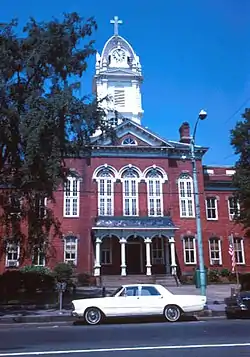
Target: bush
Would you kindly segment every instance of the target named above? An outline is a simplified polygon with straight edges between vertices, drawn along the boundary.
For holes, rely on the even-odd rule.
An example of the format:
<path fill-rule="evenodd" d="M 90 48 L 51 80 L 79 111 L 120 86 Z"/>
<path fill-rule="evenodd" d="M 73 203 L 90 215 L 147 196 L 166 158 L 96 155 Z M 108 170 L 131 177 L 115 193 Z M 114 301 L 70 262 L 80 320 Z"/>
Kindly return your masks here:
<path fill-rule="evenodd" d="M 28 265 L 23 267 L 19 270 L 23 273 L 34 272 L 38 274 L 45 275 L 52 275 L 52 271 L 49 268 L 42 266 Z"/>
<path fill-rule="evenodd" d="M 22 277 L 23 279 L 22 273 L 18 270 L 8 270 L 2 274 L 1 280 L 2 290 L 4 295 L 8 295 L 11 296 L 17 294 L 18 292 L 22 287 Z"/>
<path fill-rule="evenodd" d="M 55 279 L 59 282 L 65 282 L 69 285 L 71 285 L 72 284 L 73 268 L 71 264 L 65 263 L 58 263 L 55 267 L 53 272 Z"/>
<path fill-rule="evenodd" d="M 80 273 L 79 275 L 78 273 L 77 280 L 79 285 L 82 286 L 87 286 L 94 285 L 96 284 L 95 280 L 95 276 L 94 278 L 91 274 L 84 273 Z"/>
<path fill-rule="evenodd" d="M 224 268 L 220 270 L 220 273 L 221 277 L 229 277 L 231 273 L 229 270 L 230 269 Z"/>
<path fill-rule="evenodd" d="M 220 272 L 216 269 L 211 269 L 209 270 L 208 271 L 208 282 L 219 282 L 220 280 Z"/>

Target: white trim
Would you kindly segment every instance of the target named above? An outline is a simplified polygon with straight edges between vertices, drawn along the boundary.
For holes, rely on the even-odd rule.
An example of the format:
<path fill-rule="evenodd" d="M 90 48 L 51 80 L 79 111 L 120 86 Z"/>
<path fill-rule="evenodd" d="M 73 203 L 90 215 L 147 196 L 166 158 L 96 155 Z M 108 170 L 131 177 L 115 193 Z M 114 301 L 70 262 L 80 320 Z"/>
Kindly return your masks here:
<path fill-rule="evenodd" d="M 162 182 L 163 183 L 167 181 L 168 180 L 168 176 L 164 169 L 161 168 L 161 167 L 154 165 L 150 165 L 152 166 L 147 167 L 143 172 L 142 174 L 144 178 L 147 178 L 147 176 L 150 172 L 151 170 L 155 170 L 159 172 L 162 176 L 161 178 Z"/>
<path fill-rule="evenodd" d="M 244 246 L 244 242 L 243 238 L 234 237 L 233 240 L 234 244 L 235 258 L 238 257 L 237 254 L 238 250 L 235 249 L 236 245 L 236 241 L 240 241 L 241 250 L 242 254 L 242 262 L 238 262 L 237 260 L 239 259 L 234 259 L 236 260 L 236 264 L 239 265 L 243 265 L 247 264 L 245 262 L 245 255 Z"/>
<path fill-rule="evenodd" d="M 120 172 L 122 172 L 122 179 L 121 177 L 123 196 L 123 215 L 126 216 L 138 216 L 139 214 L 139 187 L 140 177 L 123 177 L 127 170 L 131 170 L 135 172 L 135 174 L 139 175 L 138 170 L 130 165 Z M 126 212 L 126 201 L 128 204 L 128 212 Z M 135 211 L 133 215 L 133 212 L 134 208 L 135 208 Z M 135 207 L 134 205 L 134 200 L 135 202 Z"/>
<path fill-rule="evenodd" d="M 218 247 L 219 251 L 218 249 L 219 257 L 217 265 L 218 263 L 218 265 L 222 265 L 222 254 L 221 243 L 221 239 L 220 239 L 216 237 L 212 238 L 210 238 L 209 241 L 209 255 L 210 265 L 216 265 L 216 261 L 218 259 L 212 258 L 212 251 L 214 252 L 218 252 L 214 250 L 211 250 L 211 242 L 214 241 L 218 241 Z"/>
<path fill-rule="evenodd" d="M 72 235 L 67 235 L 69 236 L 65 236 L 63 240 L 64 240 L 64 262 L 67 263 L 72 263 L 76 266 L 77 265 L 78 257 L 78 239 L 76 236 Z M 65 249 L 67 248 L 67 244 L 71 244 L 75 244 L 75 249 L 70 248 L 69 250 Z M 71 254 L 75 254 L 75 258 L 66 258 L 66 253 L 68 252 L 71 256 Z M 73 240 L 73 242 L 71 241 L 68 240 Z"/>
<path fill-rule="evenodd" d="M 128 164 L 130 165 L 127 165 L 121 168 L 118 173 L 118 179 L 123 180 L 123 176 L 126 171 L 129 170 L 134 170 L 138 175 L 138 180 L 144 179 L 143 174 L 139 168 L 135 166 L 131 165 L 133 164 Z"/>
<path fill-rule="evenodd" d="M 179 202 L 180 218 L 194 218 L 195 216 L 194 197 L 194 193 L 193 180 L 191 176 L 187 174 L 185 176 L 181 175 L 178 180 L 178 190 Z M 192 213 L 191 215 L 189 211 L 190 205 L 191 203 L 191 209 Z M 183 187 L 180 186 L 183 184 Z M 183 196 L 180 195 L 183 194 Z"/>
<path fill-rule="evenodd" d="M 183 238 L 183 248 L 184 264 L 187 265 L 193 265 L 197 264 L 197 258 L 196 245 L 196 241 L 195 237 L 189 236 L 187 236 Z M 189 251 L 189 257 L 192 250 L 194 253 L 194 261 L 190 262 L 189 263 L 186 259 L 186 251 Z M 193 243 L 193 247 L 191 250 L 190 248 L 186 249 L 185 245 L 185 241 L 187 240 L 191 241 L 191 239 Z"/>
<path fill-rule="evenodd" d="M 216 197 L 206 197 L 205 201 L 206 215 L 206 219 L 209 220 L 213 221 L 218 220 L 218 201 Z M 208 209 L 213 210 L 215 209 L 215 216 L 217 217 L 213 218 L 208 218 Z M 214 200 L 215 206 L 216 207 L 208 207 L 208 200 Z"/>
<path fill-rule="evenodd" d="M 112 177 L 98 177 L 100 178 L 96 179 L 98 186 L 98 216 L 113 216 L 114 214 L 114 185 L 115 179 Z M 104 195 L 101 195 L 101 184 L 103 180 Z M 110 184 L 110 195 L 106 194 L 104 192 L 108 193 L 109 189 L 108 190 Z M 103 212 L 101 208 L 103 204 Z M 101 200 L 103 200 L 103 203 L 101 203 Z M 110 204 L 109 202 L 110 199 Z"/>
<path fill-rule="evenodd" d="M 18 242 L 17 244 L 10 242 L 8 242 L 6 248 L 6 253 L 5 266 L 8 267 L 19 267 L 20 251 L 20 245 Z M 17 259 L 8 259 L 8 248 L 12 247 L 10 246 L 16 247 L 16 249 L 13 249 L 11 253 L 13 254 L 17 254 Z"/>
<path fill-rule="evenodd" d="M 101 165 L 95 169 L 93 174 L 91 178 L 95 180 L 99 178 L 99 175 L 102 170 L 109 170 L 113 175 L 115 179 L 118 179 L 119 177 L 117 170 L 112 166 L 111 166 L 107 164 L 103 164 L 105 165 Z"/>
<path fill-rule="evenodd" d="M 146 178 L 147 186 L 147 200 L 148 212 L 148 216 L 163 216 L 163 185 L 161 180 L 157 178 L 148 178 L 147 180 Z M 157 205 L 157 200 L 160 200 L 160 214 L 158 214 Z M 157 183 L 159 183 L 159 195 L 156 194 L 157 188 Z M 151 213 L 151 200 L 153 200 L 153 213 Z M 153 189 L 154 194 L 150 195 L 151 189 L 151 182 L 153 186 L 152 191 Z"/>
<path fill-rule="evenodd" d="M 75 218 L 79 217 L 80 209 L 80 179 L 72 176 L 69 176 L 66 181 L 64 186 L 64 190 L 63 195 L 64 193 L 63 210 L 63 216 L 66 218 Z M 66 189 L 66 186 L 69 182 L 69 190 Z M 75 205 L 75 199 L 76 201 L 76 212 L 74 212 Z M 76 187 L 73 186 L 76 181 Z M 75 191 L 76 188 L 76 193 Z"/>
<path fill-rule="evenodd" d="M 236 199 L 232 196 L 231 196 L 229 197 L 228 197 L 227 201 L 228 207 L 228 211 L 229 219 L 230 221 L 234 220 L 235 213 L 230 214 L 230 213 L 231 207 L 233 211 L 234 208 L 230 206 L 230 200 L 232 199 Z M 237 207 L 238 213 L 240 212 L 240 205 L 238 199 L 236 203 Z"/>
<path fill-rule="evenodd" d="M 37 266 L 44 266 L 42 267 L 46 266 L 46 258 L 45 254 L 42 250 L 38 248 L 34 248 L 33 250 L 32 259 L 32 265 Z M 34 264 L 34 257 L 35 253 L 34 250 L 37 249 L 37 261 L 38 263 L 41 257 L 40 258 L 40 254 L 43 254 L 43 258 L 42 260 L 43 264 Z"/>

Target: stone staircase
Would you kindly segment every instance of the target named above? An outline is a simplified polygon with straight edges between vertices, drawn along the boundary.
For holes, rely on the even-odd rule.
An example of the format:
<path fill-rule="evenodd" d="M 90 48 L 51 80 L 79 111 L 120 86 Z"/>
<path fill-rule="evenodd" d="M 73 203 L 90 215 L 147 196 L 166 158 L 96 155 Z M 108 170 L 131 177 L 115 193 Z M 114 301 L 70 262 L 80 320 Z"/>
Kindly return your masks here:
<path fill-rule="evenodd" d="M 100 281 L 101 285 L 106 287 L 107 288 L 116 288 L 122 285 L 131 284 L 160 284 L 166 287 L 175 286 L 176 286 L 176 282 L 174 277 L 171 275 L 154 275 L 150 276 L 142 275 L 130 275 L 126 276 L 114 275 L 102 275 Z"/>

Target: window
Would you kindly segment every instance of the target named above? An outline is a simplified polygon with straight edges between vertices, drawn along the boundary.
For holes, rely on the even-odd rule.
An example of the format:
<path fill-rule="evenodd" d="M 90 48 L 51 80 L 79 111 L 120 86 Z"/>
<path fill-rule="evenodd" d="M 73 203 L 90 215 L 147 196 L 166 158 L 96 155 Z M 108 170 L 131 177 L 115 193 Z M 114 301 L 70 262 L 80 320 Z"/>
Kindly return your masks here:
<path fill-rule="evenodd" d="M 196 242 L 194 237 L 186 237 L 183 239 L 184 257 L 184 263 L 187 264 L 196 264 Z"/>
<path fill-rule="evenodd" d="M 244 244 L 244 242 L 242 238 L 234 238 L 234 242 L 235 260 L 236 264 L 242 265 L 240 264 L 245 264 Z"/>
<path fill-rule="evenodd" d="M 36 266 L 45 266 L 45 254 L 41 249 L 37 248 L 35 248 L 33 252 L 33 255 L 32 264 Z"/>
<path fill-rule="evenodd" d="M 148 215 L 151 216 L 162 216 L 163 214 L 163 198 L 162 187 L 163 179 L 162 174 L 155 169 L 153 169 L 147 174 L 146 178 L 147 182 L 148 205 Z"/>
<path fill-rule="evenodd" d="M 180 216 L 181 217 L 183 218 L 188 217 L 195 217 L 194 206 L 193 184 L 193 182 L 192 178 L 189 175 L 185 174 L 183 174 L 179 179 L 178 183 L 179 195 Z"/>
<path fill-rule="evenodd" d="M 131 137 L 128 137 L 124 139 L 122 143 L 122 145 L 137 145 L 136 141 Z"/>
<path fill-rule="evenodd" d="M 152 264 L 156 264 L 154 265 L 160 264 L 164 264 L 164 240 L 161 238 L 157 237 L 152 240 Z"/>
<path fill-rule="evenodd" d="M 229 197 L 228 200 L 228 206 L 229 216 L 230 220 L 232 220 L 238 215 L 240 210 L 240 206 L 238 200 L 234 197 Z"/>
<path fill-rule="evenodd" d="M 107 238 L 103 240 L 101 246 L 101 264 L 104 265 L 108 265 L 112 264 L 112 242 L 110 238 Z"/>
<path fill-rule="evenodd" d="M 123 205 L 124 215 L 127 216 L 134 216 L 138 215 L 138 181 L 139 179 L 138 174 L 135 170 L 131 169 L 127 169 L 124 173 L 122 177 L 123 183 Z"/>
<path fill-rule="evenodd" d="M 217 200 L 217 199 L 213 197 L 208 197 L 210 198 L 206 198 L 206 212 L 207 220 L 217 220 L 218 218 Z"/>
<path fill-rule="evenodd" d="M 155 287 L 151 286 L 143 286 L 141 289 L 141 296 L 159 296 L 161 295 L 157 289 Z"/>
<path fill-rule="evenodd" d="M 72 236 L 69 236 L 65 238 L 64 243 L 64 262 L 69 263 L 73 263 L 71 264 L 77 265 L 77 256 L 78 244 L 78 240 L 76 237 Z"/>
<path fill-rule="evenodd" d="M 46 208 L 47 202 L 47 198 L 45 198 L 37 197 L 35 201 L 36 217 L 40 219 L 41 219 L 45 218 L 46 214 Z"/>
<path fill-rule="evenodd" d="M 114 191 L 114 177 L 112 172 L 107 168 L 100 171 L 97 176 L 98 188 L 98 215 L 101 216 L 112 216 L 114 213 L 113 201 Z"/>
<path fill-rule="evenodd" d="M 7 243 L 6 252 L 6 267 L 18 267 L 19 265 L 20 252 L 20 248 L 19 244 L 13 243 Z"/>
<path fill-rule="evenodd" d="M 125 107 L 125 89 L 123 88 L 118 88 L 114 90 L 114 101 L 115 107 L 117 107 L 121 108 Z"/>
<path fill-rule="evenodd" d="M 210 261 L 210 265 L 221 265 L 222 263 L 221 245 L 221 240 L 217 238 L 211 238 L 209 241 L 209 251 Z"/>
<path fill-rule="evenodd" d="M 138 287 L 136 286 L 132 286 L 134 287 L 129 287 L 125 288 L 125 295 L 128 296 L 138 296 L 139 294 Z"/>
<path fill-rule="evenodd" d="M 79 217 L 80 199 L 80 180 L 74 177 L 68 177 L 68 178 L 65 184 L 64 191 L 64 217 Z"/>

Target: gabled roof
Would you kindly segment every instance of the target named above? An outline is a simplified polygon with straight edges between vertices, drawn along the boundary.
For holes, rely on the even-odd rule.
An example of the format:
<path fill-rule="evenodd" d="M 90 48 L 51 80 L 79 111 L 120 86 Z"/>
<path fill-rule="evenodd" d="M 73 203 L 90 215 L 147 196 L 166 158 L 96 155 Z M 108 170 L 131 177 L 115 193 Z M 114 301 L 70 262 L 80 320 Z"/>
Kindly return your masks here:
<path fill-rule="evenodd" d="M 174 144 L 173 146 L 168 140 L 164 139 L 150 130 L 129 119 L 125 119 L 122 123 L 115 128 L 115 133 L 118 139 L 119 138 L 120 138 L 127 134 L 130 134 L 146 143 L 150 146 L 162 146 L 172 148 L 174 148 Z M 96 137 L 92 139 L 92 143 L 95 144 L 95 143 L 101 145 L 112 145 L 112 141 L 111 138 L 103 138 L 101 134 L 99 137 Z"/>

